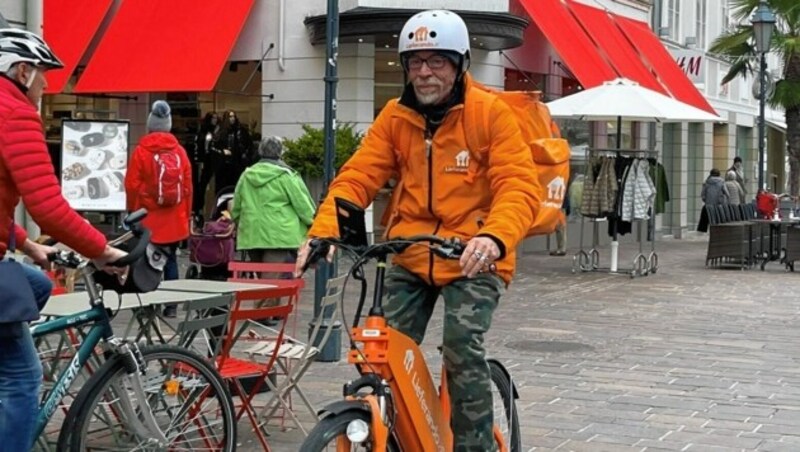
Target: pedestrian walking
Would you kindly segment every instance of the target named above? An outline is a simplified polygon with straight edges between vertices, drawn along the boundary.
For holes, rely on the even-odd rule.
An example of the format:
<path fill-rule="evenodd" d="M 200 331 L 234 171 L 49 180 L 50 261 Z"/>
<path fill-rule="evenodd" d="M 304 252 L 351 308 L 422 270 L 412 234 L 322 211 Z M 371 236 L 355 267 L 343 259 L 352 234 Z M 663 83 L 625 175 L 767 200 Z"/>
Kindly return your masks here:
<path fill-rule="evenodd" d="M 708 208 L 713 208 L 719 205 L 727 204 L 730 197 L 724 181 L 720 176 L 720 172 L 717 168 L 713 168 L 703 185 L 701 193 L 701 198 L 704 204 L 698 225 L 697 230 L 701 232 L 707 232 L 709 223 Z"/>
<path fill-rule="evenodd" d="M 125 180 L 128 210 L 133 211 L 143 207 L 148 209 L 148 215 L 143 221 L 144 226 L 150 229 L 152 234 L 151 242 L 161 247 L 167 255 L 167 260 L 164 270 L 164 280 L 173 280 L 179 278 L 177 259 L 177 250 L 179 243 L 189 237 L 192 202 L 192 167 L 185 150 L 170 132 L 172 125 L 171 111 L 168 102 L 159 100 L 154 102 L 147 120 L 147 134 L 140 141 L 131 158 Z M 176 317 L 177 304 L 167 304 L 164 309 L 164 316 L 169 317 Z"/>
<path fill-rule="evenodd" d="M 237 184 L 233 200 L 232 217 L 237 225 L 237 250 L 244 252 L 251 262 L 294 263 L 296 256 L 296 251 L 303 242 L 308 229 L 314 219 L 315 205 L 304 182 L 298 173 L 281 160 L 283 146 L 280 137 L 266 137 L 259 145 L 257 152 L 259 161 L 245 171 Z M 262 275 L 268 278 L 277 275 Z"/>

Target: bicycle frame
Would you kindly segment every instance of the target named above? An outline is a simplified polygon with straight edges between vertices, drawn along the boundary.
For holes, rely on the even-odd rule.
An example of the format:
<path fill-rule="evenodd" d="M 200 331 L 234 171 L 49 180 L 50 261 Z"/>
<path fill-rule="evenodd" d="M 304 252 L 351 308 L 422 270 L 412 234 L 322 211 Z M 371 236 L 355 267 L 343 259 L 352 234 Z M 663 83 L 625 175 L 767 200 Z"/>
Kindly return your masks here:
<path fill-rule="evenodd" d="M 37 419 L 34 437 L 38 438 L 42 433 L 50 419 L 58 407 L 59 403 L 65 395 L 77 376 L 80 370 L 93 355 L 94 350 L 101 340 L 109 341 L 113 334 L 105 307 L 101 303 L 95 305 L 89 310 L 65 317 L 59 318 L 40 324 L 31 327 L 31 333 L 34 338 L 95 322 L 67 367 L 62 370 L 55 385 L 40 408 Z"/>
<path fill-rule="evenodd" d="M 377 452 L 385 451 L 389 438 L 388 420 L 392 419 L 396 422 L 394 426 L 395 436 L 403 450 L 417 450 L 449 452 L 453 449 L 453 436 L 450 426 L 450 403 L 446 382 L 446 376 L 443 365 L 441 380 L 441 390 L 438 390 L 420 348 L 411 338 L 388 326 L 381 305 L 386 262 L 385 257 L 379 257 L 376 275 L 373 305 L 363 327 L 353 327 L 352 342 L 363 344 L 362 349 L 352 349 L 348 355 L 348 362 L 357 366 L 361 375 L 377 374 L 383 385 L 388 385 L 391 404 L 396 413 L 392 416 L 386 413 L 386 404 L 381 394 L 371 394 L 363 396 L 352 394 L 348 396 L 349 401 L 365 403 L 370 410 L 374 445 Z M 500 429 L 494 425 L 494 436 L 501 452 L 507 452 Z"/>

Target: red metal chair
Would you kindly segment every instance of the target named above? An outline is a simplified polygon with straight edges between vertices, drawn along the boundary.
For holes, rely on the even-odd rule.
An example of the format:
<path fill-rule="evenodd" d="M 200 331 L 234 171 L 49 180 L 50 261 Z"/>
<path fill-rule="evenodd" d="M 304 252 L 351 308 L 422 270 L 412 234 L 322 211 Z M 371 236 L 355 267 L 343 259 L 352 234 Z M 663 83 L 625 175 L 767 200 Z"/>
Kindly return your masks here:
<path fill-rule="evenodd" d="M 276 287 L 263 293 L 271 298 L 278 298 L 286 301 L 277 306 L 256 307 L 257 300 L 250 300 L 237 296 L 231 309 L 228 326 L 222 349 L 217 361 L 218 370 L 224 379 L 229 382 L 233 396 L 238 398 L 236 417 L 239 421 L 243 415 L 247 415 L 264 450 L 270 450 L 266 440 L 267 433 L 259 423 L 256 408 L 253 404 L 255 396 L 260 393 L 275 366 L 280 347 L 273 347 L 274 351 L 267 355 L 261 355 L 249 358 L 245 353 L 238 353 L 242 347 L 252 347 L 254 341 L 279 344 L 283 342 L 287 321 L 294 307 L 296 289 L 292 287 Z M 272 318 L 278 321 L 279 325 L 273 329 L 275 335 L 254 337 L 243 334 L 252 325 L 265 318 Z"/>
<path fill-rule="evenodd" d="M 287 301 L 295 307 L 295 312 L 290 318 L 287 325 L 286 336 L 290 339 L 297 335 L 297 328 L 299 315 L 296 310 L 299 305 L 301 292 L 305 285 L 303 278 L 281 278 L 277 275 L 292 275 L 296 266 L 291 263 L 268 263 L 233 261 L 228 264 L 228 269 L 233 276 L 227 280 L 233 282 L 244 282 L 270 284 L 279 287 L 295 289 L 295 292 L 291 295 L 292 299 Z M 276 379 L 286 378 L 292 372 L 292 366 L 295 360 L 291 358 L 290 348 L 284 341 L 280 345 L 276 342 L 257 344 L 245 351 L 252 358 L 256 355 L 263 356 L 278 352 L 278 366 L 274 369 Z M 283 431 L 286 427 L 286 416 L 294 417 L 289 413 L 293 408 L 291 393 L 286 399 L 287 410 L 280 409 L 273 413 L 272 418 L 280 419 L 279 426 Z M 255 340 L 263 339 L 264 335 L 274 337 L 276 332 L 273 328 L 255 325 L 252 329 L 248 331 L 248 337 Z M 260 277 L 265 273 L 275 277 L 264 278 Z M 273 348 L 280 348 L 276 352 Z"/>

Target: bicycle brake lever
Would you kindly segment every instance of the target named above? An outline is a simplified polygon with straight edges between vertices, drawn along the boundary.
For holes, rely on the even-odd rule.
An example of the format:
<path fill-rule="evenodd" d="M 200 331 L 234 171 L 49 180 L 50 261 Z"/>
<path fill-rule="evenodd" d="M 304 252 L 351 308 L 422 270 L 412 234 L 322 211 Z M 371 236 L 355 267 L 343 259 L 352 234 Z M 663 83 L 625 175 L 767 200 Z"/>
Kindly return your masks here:
<path fill-rule="evenodd" d="M 302 273 L 306 272 L 310 266 L 316 263 L 327 255 L 330 248 L 330 245 L 320 240 L 312 239 L 309 245 L 311 249 L 304 265 L 302 268 Z"/>

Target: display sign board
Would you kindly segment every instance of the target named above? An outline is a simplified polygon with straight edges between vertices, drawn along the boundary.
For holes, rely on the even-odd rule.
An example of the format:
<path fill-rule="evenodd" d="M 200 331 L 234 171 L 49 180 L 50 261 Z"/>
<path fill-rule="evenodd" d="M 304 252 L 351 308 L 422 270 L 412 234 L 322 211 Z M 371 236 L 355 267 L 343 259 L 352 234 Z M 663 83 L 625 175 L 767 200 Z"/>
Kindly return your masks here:
<path fill-rule="evenodd" d="M 128 121 L 73 120 L 63 120 L 62 125 L 62 140 L 61 144 L 62 170 L 60 176 L 62 193 L 72 208 L 79 211 L 116 212 L 126 211 L 126 200 L 124 183 L 128 162 L 129 125 Z"/>
<path fill-rule="evenodd" d="M 704 53 L 700 51 L 691 49 L 672 49 L 671 52 L 675 60 L 678 65 L 694 84 L 705 84 L 706 65 L 707 65 Z"/>

